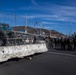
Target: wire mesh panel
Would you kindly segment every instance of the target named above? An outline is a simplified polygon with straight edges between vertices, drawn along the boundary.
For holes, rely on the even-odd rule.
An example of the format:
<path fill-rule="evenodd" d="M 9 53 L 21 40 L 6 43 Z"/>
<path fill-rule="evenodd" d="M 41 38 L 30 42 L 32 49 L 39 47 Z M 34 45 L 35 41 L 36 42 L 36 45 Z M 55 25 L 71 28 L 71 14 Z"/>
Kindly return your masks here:
<path fill-rule="evenodd" d="M 0 46 L 5 45 L 17 45 L 28 44 L 39 43 L 39 40 L 41 40 L 41 37 L 38 37 L 42 35 L 38 34 L 37 34 L 37 29 L 36 30 L 36 31 L 33 32 L 36 32 L 36 33 L 31 33 L 33 30 L 31 27 L 31 29 L 27 29 L 29 27 L 27 25 L 31 23 L 27 23 L 27 19 L 28 18 L 29 18 L 30 17 L 25 16 L 28 17 L 26 18 L 21 16 L 15 15 L 17 14 L 5 13 L 7 12 L 3 13 L 1 11 L 0 16 L 0 28 L 2 27 L 2 29 L 0 29 L 0 35 L 0 40 L 4 37 L 3 41 L 1 41 L 0 42 L 1 42 L 0 45 Z M 29 31 L 29 33 L 25 33 L 25 31 Z M 5 43 L 5 44 L 2 43 L 6 42 Z M 39 24 L 38 22 L 37 24 Z M 32 31 L 29 30 L 31 30 L 32 29 Z M 30 28 L 30 25 L 29 26 Z"/>
<path fill-rule="evenodd" d="M 0 23 L 10 24 L 8 25 L 12 27 L 15 26 L 21 26 L 25 25 L 25 19 L 22 17 L 14 14 L 3 12 L 5 13 L 1 12 L 0 13 Z"/>

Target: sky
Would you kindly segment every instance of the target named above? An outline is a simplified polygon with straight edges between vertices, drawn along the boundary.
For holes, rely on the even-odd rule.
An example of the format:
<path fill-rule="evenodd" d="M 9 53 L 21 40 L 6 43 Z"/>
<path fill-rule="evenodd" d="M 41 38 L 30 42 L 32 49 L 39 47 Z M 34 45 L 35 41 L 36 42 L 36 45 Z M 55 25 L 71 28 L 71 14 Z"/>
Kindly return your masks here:
<path fill-rule="evenodd" d="M 56 30 L 64 34 L 69 34 L 69 33 L 71 34 L 75 32 L 76 32 L 76 0 L 0 0 L 0 20 L 1 22 L 5 22 L 5 20 L 7 23 L 10 22 L 9 23 L 11 26 L 14 25 L 15 20 L 15 16 L 17 16 L 16 18 L 17 22 L 16 20 L 16 25 L 25 25 L 26 21 L 27 23 L 27 25 L 34 27 L 34 26 L 37 22 L 37 26 L 35 27 L 41 27 L 39 26 L 46 28 L 44 29 L 52 30 Z M 8 20 L 7 22 L 6 20 L 7 20 Z M 25 20 L 26 19 L 28 20 Z"/>

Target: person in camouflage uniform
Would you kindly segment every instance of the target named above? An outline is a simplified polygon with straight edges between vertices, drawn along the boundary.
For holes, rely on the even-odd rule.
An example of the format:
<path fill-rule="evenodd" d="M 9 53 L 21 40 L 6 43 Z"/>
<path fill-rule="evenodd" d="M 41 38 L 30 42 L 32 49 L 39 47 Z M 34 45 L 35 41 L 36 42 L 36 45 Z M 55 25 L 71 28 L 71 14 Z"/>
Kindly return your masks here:
<path fill-rule="evenodd" d="M 49 35 L 47 38 L 46 36 L 46 45 L 49 50 L 50 48 L 50 41 L 51 39 Z"/>
<path fill-rule="evenodd" d="M 73 38 L 74 50 L 76 49 L 76 34 L 74 38 Z"/>

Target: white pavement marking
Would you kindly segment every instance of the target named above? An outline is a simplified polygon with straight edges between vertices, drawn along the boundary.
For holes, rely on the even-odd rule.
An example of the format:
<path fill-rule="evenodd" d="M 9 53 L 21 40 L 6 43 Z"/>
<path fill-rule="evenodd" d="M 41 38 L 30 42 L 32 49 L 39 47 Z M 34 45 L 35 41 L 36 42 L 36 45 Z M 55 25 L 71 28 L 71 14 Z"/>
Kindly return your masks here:
<path fill-rule="evenodd" d="M 76 57 L 76 55 L 68 54 L 64 53 L 52 52 L 47 52 L 45 53 L 55 54 L 60 55 L 69 56 Z"/>

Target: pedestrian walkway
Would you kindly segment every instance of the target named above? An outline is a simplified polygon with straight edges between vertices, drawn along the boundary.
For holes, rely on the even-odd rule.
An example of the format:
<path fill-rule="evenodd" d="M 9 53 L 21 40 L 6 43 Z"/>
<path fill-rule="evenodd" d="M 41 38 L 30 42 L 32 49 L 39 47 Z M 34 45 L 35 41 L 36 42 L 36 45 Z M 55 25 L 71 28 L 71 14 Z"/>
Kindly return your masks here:
<path fill-rule="evenodd" d="M 62 53 L 69 54 L 76 55 L 76 51 L 68 51 L 67 49 L 67 51 L 59 49 L 49 49 L 48 52 L 53 52 Z"/>

